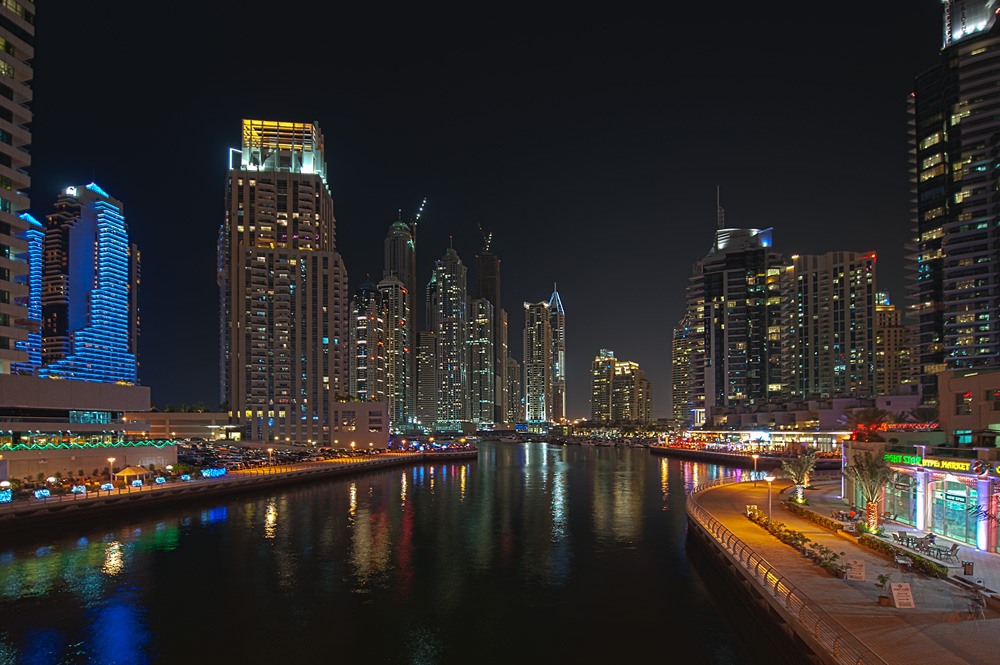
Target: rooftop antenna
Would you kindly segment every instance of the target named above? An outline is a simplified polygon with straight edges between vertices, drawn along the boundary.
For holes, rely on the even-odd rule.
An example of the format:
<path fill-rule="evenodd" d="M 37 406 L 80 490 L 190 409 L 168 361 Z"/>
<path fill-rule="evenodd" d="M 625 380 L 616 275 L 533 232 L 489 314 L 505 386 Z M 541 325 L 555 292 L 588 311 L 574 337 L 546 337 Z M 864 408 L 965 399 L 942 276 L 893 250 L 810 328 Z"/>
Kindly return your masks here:
<path fill-rule="evenodd" d="M 411 221 L 412 225 L 411 234 L 413 240 L 415 243 L 415 237 L 416 233 L 417 223 L 421 216 L 424 210 L 427 201 L 427 197 L 424 197 L 419 207 L 415 217 Z"/>
<path fill-rule="evenodd" d="M 723 209 L 720 203 L 720 186 L 717 185 L 717 224 L 719 229 L 723 229 L 725 226 L 725 214 Z"/>

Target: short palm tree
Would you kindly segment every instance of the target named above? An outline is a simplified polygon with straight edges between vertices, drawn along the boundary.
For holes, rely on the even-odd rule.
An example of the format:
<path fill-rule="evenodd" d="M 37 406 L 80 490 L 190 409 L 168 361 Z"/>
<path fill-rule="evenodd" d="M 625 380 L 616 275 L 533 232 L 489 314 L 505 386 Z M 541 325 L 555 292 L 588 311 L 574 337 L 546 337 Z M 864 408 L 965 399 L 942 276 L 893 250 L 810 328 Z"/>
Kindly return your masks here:
<path fill-rule="evenodd" d="M 869 451 L 863 454 L 855 453 L 853 462 L 847 469 L 849 475 L 856 484 L 866 504 L 866 521 L 870 531 L 874 533 L 878 527 L 878 503 L 883 487 L 888 483 L 892 476 L 892 470 L 884 460 L 874 457 Z"/>
<path fill-rule="evenodd" d="M 815 468 L 816 462 L 816 453 L 808 450 L 803 452 L 791 461 L 782 461 L 782 469 L 784 473 L 796 486 L 796 501 L 803 504 L 803 490 L 808 484 L 809 476 Z"/>
<path fill-rule="evenodd" d="M 882 441 L 882 438 L 877 433 L 889 415 L 888 411 L 873 407 L 854 410 L 848 413 L 841 420 L 846 422 L 849 427 L 856 432 L 856 439 L 860 441 Z"/>

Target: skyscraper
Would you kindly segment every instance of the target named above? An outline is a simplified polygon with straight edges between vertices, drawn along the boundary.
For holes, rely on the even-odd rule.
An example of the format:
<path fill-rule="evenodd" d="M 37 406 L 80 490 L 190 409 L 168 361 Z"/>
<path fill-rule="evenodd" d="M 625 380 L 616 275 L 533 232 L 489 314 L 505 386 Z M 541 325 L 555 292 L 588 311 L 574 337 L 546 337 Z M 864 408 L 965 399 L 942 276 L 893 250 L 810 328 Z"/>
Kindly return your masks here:
<path fill-rule="evenodd" d="M 593 422 L 605 424 L 631 422 L 645 423 L 651 421 L 651 409 L 652 387 L 637 363 L 616 359 L 613 351 L 602 348 L 592 363 L 591 376 L 591 418 Z"/>
<path fill-rule="evenodd" d="M 508 356 L 506 366 L 506 380 L 508 396 L 508 405 L 506 417 L 506 422 L 511 423 L 517 423 L 523 418 L 523 410 L 521 382 L 521 365 L 512 357 Z"/>
<path fill-rule="evenodd" d="M 1000 142 L 992 120 L 1000 110 L 1000 99 L 990 92 L 1000 84 L 1000 61 L 993 56 L 1000 45 L 996 1 L 944 0 L 944 39 L 939 65 L 917 76 L 909 101 L 911 180 L 915 213 L 908 268 L 910 275 L 909 314 L 915 328 L 915 368 L 919 371 L 923 400 L 927 403 L 937 402 L 937 373 L 944 370 L 996 367 L 1000 362 L 1000 213 L 995 206 L 995 184 L 1000 174 L 1000 165 L 996 158 Z"/>
<path fill-rule="evenodd" d="M 786 364 L 783 379 L 788 395 L 795 398 L 870 397 L 875 395 L 876 289 L 876 254 L 837 251 L 819 255 L 794 255 L 790 266 L 783 272 L 787 290 L 784 306 L 787 310 L 784 352 Z M 768 353 L 779 353 L 781 347 L 773 345 Z"/>
<path fill-rule="evenodd" d="M 524 363 L 525 420 L 529 422 L 548 422 L 552 420 L 552 337 L 548 302 L 530 303 L 525 302 L 524 306 L 525 312 L 525 325 L 523 337 Z"/>
<path fill-rule="evenodd" d="M 39 321 L 30 319 L 26 300 L 29 296 L 25 287 L 28 270 L 24 248 L 24 234 L 31 229 L 30 218 L 20 215 L 31 206 L 26 192 L 31 184 L 29 175 L 31 134 L 30 129 L 32 92 L 30 87 L 33 71 L 30 63 L 34 56 L 34 3 L 23 0 L 9 0 L 0 6 L 0 51 L 0 67 L 3 75 L 0 79 L 0 166 L 4 167 L 0 182 L 0 243 L 12 249 L 12 260 L 0 274 L 0 298 L 6 305 L 5 315 L 0 320 L 0 374 L 10 374 L 12 363 L 27 363 L 30 357 L 18 342 L 28 342 L 28 329 L 36 329 Z"/>
<path fill-rule="evenodd" d="M 135 384 L 137 380 L 137 360 L 136 337 L 138 302 L 134 280 L 137 272 L 135 250 L 130 245 L 122 205 L 97 185 L 93 184 L 69 187 L 57 198 L 53 213 L 47 216 L 43 244 L 41 298 L 41 365 L 36 371 L 37 376 L 111 383 Z"/>
<path fill-rule="evenodd" d="M 252 120 L 243 120 L 242 150 L 229 153 L 239 157 L 228 172 L 225 220 L 219 232 L 218 256 L 220 297 L 221 395 L 229 404 L 232 422 L 241 426 L 243 438 L 254 440 L 330 441 L 331 435 L 331 402 L 348 391 L 346 357 L 346 270 L 336 247 L 332 196 L 327 186 L 323 136 L 317 124 Z"/>
<path fill-rule="evenodd" d="M 468 339 L 467 270 L 453 247 L 449 247 L 442 258 L 436 261 L 433 276 L 428 288 L 428 298 L 432 318 L 430 322 L 437 340 L 437 410 L 435 422 L 446 428 L 469 419 Z"/>
<path fill-rule="evenodd" d="M 551 358 L 552 362 L 552 407 L 551 412 L 553 422 L 563 422 L 566 418 L 566 388 L 565 365 L 565 311 L 555 284 L 549 303 L 550 326 L 552 342 Z"/>
<path fill-rule="evenodd" d="M 438 359 L 437 336 L 433 331 L 419 331 L 417 341 L 417 383 L 416 416 L 419 423 L 425 427 L 433 427 L 437 417 L 438 381 Z"/>
<path fill-rule="evenodd" d="M 690 354 L 689 339 L 690 329 L 688 320 L 686 316 L 674 326 L 672 346 L 672 415 L 676 425 L 680 426 L 689 421 L 689 407 Z"/>
<path fill-rule="evenodd" d="M 494 384 L 492 390 L 494 404 L 492 416 L 480 422 L 497 423 L 505 421 L 508 409 L 507 402 L 510 398 L 504 378 L 508 351 L 506 332 L 507 313 L 502 306 L 500 292 L 500 262 L 498 257 L 489 250 L 493 234 L 484 236 L 484 247 L 476 257 L 476 298 L 490 303 L 492 312 L 488 338 L 493 350 L 489 366 L 482 366 L 484 382 L 488 377 Z M 486 339 L 486 330 L 482 330 L 483 339 Z"/>
<path fill-rule="evenodd" d="M 359 288 L 350 304 L 349 343 L 349 393 L 363 401 L 382 401 L 386 399 L 386 310 L 379 293 L 371 282 L 366 282 Z"/>
<path fill-rule="evenodd" d="M 911 330 L 902 324 L 900 310 L 891 304 L 888 292 L 879 292 L 877 296 L 876 313 L 876 342 L 875 367 L 876 395 L 900 394 L 902 386 L 910 387 L 913 382 L 910 348 Z"/>
<path fill-rule="evenodd" d="M 387 333 L 389 352 L 387 371 L 388 396 L 390 404 L 391 422 L 396 429 L 403 429 L 413 419 L 416 407 L 416 306 L 415 229 L 399 220 L 390 227 L 384 242 L 384 278 L 379 287 L 387 306 Z M 392 285 L 391 279 L 398 280 L 399 286 Z"/>
<path fill-rule="evenodd" d="M 706 257 L 696 262 L 687 289 L 687 310 L 691 372 L 689 391 L 691 417 L 696 425 L 713 406 L 738 406 L 765 403 L 783 391 L 781 344 L 781 275 L 785 267 L 780 254 L 771 248 L 771 230 L 720 228 L 716 231 L 714 245 Z"/>
<path fill-rule="evenodd" d="M 592 395 L 591 400 L 591 421 L 601 423 L 610 423 L 612 419 L 612 407 L 614 372 L 616 361 L 613 350 L 601 349 L 592 363 L 591 376 Z"/>
<path fill-rule="evenodd" d="M 471 301 L 469 321 L 470 331 L 468 340 L 470 357 L 469 362 L 471 421 L 480 424 L 497 422 L 495 411 L 496 404 L 495 391 L 497 385 L 494 369 L 495 356 L 494 341 L 494 323 L 495 319 L 493 305 L 486 298 L 477 298 Z"/>

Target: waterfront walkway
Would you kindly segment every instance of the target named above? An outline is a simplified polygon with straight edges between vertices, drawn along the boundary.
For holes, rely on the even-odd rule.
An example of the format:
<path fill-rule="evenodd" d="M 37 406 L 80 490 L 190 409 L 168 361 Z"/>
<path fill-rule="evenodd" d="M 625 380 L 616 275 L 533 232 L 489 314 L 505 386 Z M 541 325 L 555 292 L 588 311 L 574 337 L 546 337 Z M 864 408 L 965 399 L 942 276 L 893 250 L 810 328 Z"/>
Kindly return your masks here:
<path fill-rule="evenodd" d="M 772 519 L 804 533 L 813 541 L 844 553 L 843 560 L 863 560 L 866 565 L 866 581 L 853 581 L 837 578 L 745 517 L 747 504 L 755 504 L 766 513 L 768 506 L 767 482 L 758 482 L 756 490 L 749 481 L 709 489 L 696 495 L 700 505 L 790 581 L 805 595 L 886 663 L 952 665 L 991 663 L 1000 661 L 1000 613 L 991 602 L 983 613 L 972 611 L 970 591 L 952 582 L 901 571 L 889 558 L 860 545 L 850 535 L 835 533 L 784 509 L 779 492 L 791 487 L 787 480 L 774 481 L 772 500 Z M 880 573 L 890 573 L 892 582 L 910 583 L 916 608 L 908 609 L 880 606 L 877 599 L 881 592 L 873 583 Z M 829 484 L 825 490 L 812 490 L 808 497 L 816 513 L 824 495 L 832 510 L 840 484 Z M 976 561 L 983 560 L 984 574 L 980 574 L 977 565 L 976 576 L 986 578 L 990 555 L 977 552 Z M 961 556 L 967 560 L 974 556 L 964 548 Z"/>

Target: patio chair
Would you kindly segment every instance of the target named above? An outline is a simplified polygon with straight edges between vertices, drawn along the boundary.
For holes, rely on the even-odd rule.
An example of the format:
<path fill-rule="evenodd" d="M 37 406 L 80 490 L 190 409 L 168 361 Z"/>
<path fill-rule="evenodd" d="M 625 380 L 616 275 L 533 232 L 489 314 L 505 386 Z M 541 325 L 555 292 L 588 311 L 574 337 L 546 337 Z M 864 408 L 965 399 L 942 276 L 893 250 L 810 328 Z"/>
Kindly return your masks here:
<path fill-rule="evenodd" d="M 959 559 L 958 555 L 959 545 L 956 543 L 954 543 L 949 550 L 940 549 L 940 557 L 942 560 L 947 559 L 954 559 L 957 563 Z"/>
<path fill-rule="evenodd" d="M 898 545 L 903 545 L 903 541 L 902 541 L 897 533 L 893 532 L 891 533 L 893 540 L 893 542 Z"/>

